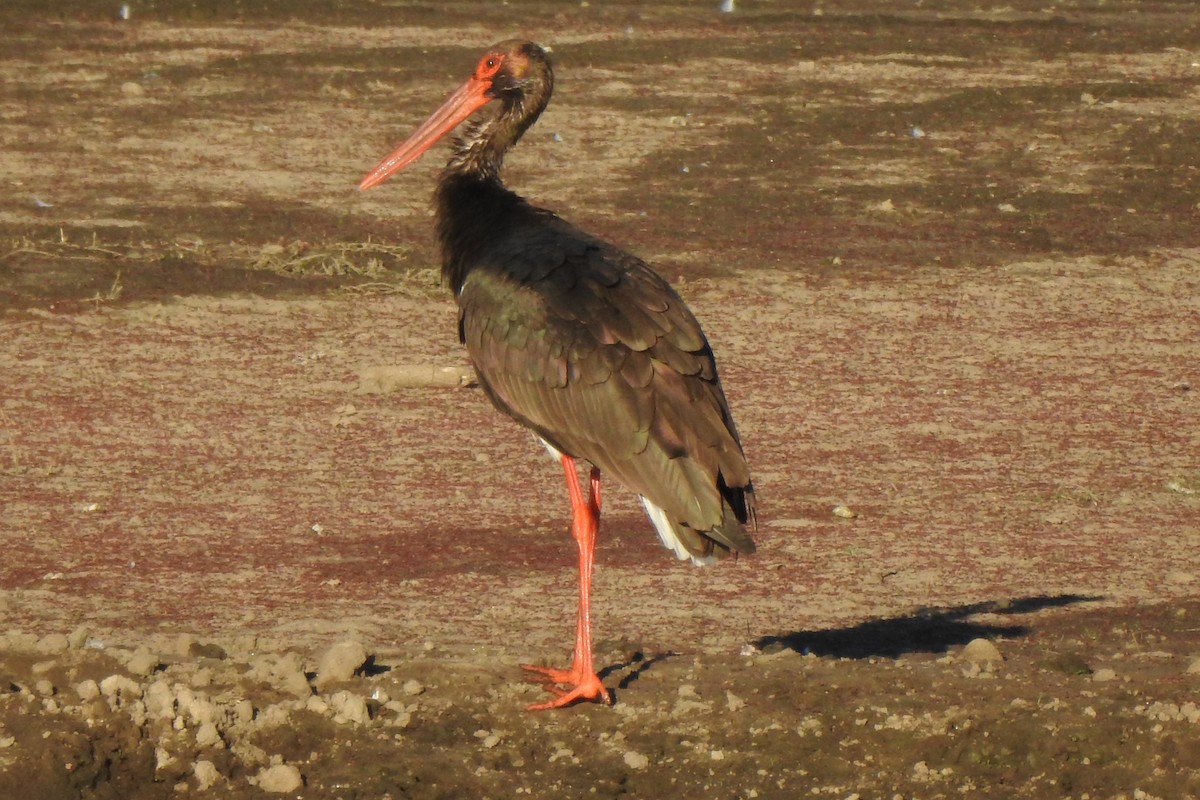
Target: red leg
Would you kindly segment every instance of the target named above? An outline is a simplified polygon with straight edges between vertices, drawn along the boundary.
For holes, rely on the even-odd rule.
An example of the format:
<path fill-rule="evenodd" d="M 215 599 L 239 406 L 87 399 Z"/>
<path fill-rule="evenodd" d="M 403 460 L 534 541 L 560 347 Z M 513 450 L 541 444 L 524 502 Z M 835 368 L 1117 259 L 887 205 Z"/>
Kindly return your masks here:
<path fill-rule="evenodd" d="M 592 657 L 590 603 L 591 583 L 593 571 L 595 539 L 598 531 L 600 511 L 600 471 L 593 466 L 590 476 L 589 497 L 585 502 L 573 458 L 563 454 L 562 461 L 566 475 L 573 513 L 572 534 L 579 548 L 579 603 L 575 647 L 571 668 L 561 669 L 531 665 L 522 665 L 525 670 L 543 677 L 546 681 L 546 688 L 558 697 L 547 702 L 531 705 L 529 710 L 540 710 L 565 707 L 581 700 L 589 700 L 610 703 L 611 697 L 594 671 Z"/>

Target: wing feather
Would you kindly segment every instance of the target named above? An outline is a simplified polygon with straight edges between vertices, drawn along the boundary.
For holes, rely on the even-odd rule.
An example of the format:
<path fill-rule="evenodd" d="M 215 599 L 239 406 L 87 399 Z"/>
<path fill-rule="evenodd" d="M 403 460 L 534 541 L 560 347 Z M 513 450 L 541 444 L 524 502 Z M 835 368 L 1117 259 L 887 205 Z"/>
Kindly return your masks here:
<path fill-rule="evenodd" d="M 577 231 L 556 217 L 542 217 L 537 238 L 517 230 L 493 250 L 489 264 L 475 266 L 459 288 L 460 334 L 487 394 L 499 408 L 538 433 L 558 451 L 585 458 L 638 493 L 656 509 L 650 513 L 666 543 L 677 542 L 698 562 L 731 552 L 753 552 L 754 544 L 742 526 L 753 521 L 753 490 L 746 461 L 717 374 L 715 359 L 697 320 L 671 287 L 640 260 Z M 665 535 L 659 519 L 675 527 Z"/>

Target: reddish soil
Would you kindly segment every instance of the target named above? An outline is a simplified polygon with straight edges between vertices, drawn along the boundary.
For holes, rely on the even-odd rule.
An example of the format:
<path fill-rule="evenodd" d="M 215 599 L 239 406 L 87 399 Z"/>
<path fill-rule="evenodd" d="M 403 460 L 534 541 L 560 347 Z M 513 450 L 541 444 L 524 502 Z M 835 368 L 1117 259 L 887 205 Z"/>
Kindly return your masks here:
<path fill-rule="evenodd" d="M 317 799 L 490 797 L 1200 798 L 1200 18 L 1191 2 L 1010 2 L 994 9 L 951 2 L 738 2 L 732 14 L 693 4 L 239 3 L 215 11 L 175 0 L 118 8 L 9 0 L 0 11 L 0 328 L 0 798 L 300 797 Z M 454 87 L 486 45 L 519 32 L 552 46 L 559 78 L 553 105 L 508 160 L 507 180 L 527 196 L 648 259 L 675 283 L 708 330 L 754 471 L 761 509 L 757 556 L 696 570 L 660 548 L 634 497 L 616 487 L 607 494 L 595 592 L 598 656 L 617 703 L 529 714 L 541 690 L 522 681 L 519 664 L 569 658 L 575 578 L 560 471 L 521 428 L 496 414 L 478 389 L 433 378 L 433 369 L 466 370 L 451 299 L 439 285 L 427 206 L 442 152 L 366 194 L 356 181 Z M 341 663 L 327 651 L 338 641 L 354 645 Z"/>

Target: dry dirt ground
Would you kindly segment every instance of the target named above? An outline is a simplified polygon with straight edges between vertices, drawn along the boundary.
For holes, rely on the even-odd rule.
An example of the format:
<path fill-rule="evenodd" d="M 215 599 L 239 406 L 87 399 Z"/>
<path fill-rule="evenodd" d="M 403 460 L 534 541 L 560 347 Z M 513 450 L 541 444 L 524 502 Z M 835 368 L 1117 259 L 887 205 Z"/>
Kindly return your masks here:
<path fill-rule="evenodd" d="M 563 798 L 1180 798 L 1200 796 L 1200 22 L 1193 1 L 743 2 L 725 15 L 712 3 L 133 2 L 124 21 L 116 3 L 5 1 L 0 26 L 0 798 Z M 760 554 L 700 571 L 670 559 L 627 492 L 609 491 L 595 587 L 599 658 L 616 704 L 527 714 L 540 690 L 522 681 L 518 664 L 569 658 L 575 577 L 560 473 L 523 430 L 494 413 L 479 390 L 461 386 L 454 306 L 437 282 L 427 205 L 444 149 L 373 192 L 357 193 L 356 181 L 466 74 L 483 46 L 517 33 L 552 45 L 560 79 L 554 104 L 510 159 L 508 180 L 529 196 L 651 260 L 679 287 L 709 331 L 757 479 Z"/>

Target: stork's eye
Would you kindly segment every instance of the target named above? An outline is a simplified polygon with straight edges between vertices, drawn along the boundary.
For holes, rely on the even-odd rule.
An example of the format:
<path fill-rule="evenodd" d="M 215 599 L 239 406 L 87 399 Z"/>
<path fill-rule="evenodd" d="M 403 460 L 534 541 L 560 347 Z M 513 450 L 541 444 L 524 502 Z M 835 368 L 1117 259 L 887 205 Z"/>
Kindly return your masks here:
<path fill-rule="evenodd" d="M 491 78 L 498 72 L 503 62 L 503 57 L 493 55 L 484 57 L 479 64 L 476 71 L 476 77 L 482 79 Z"/>

